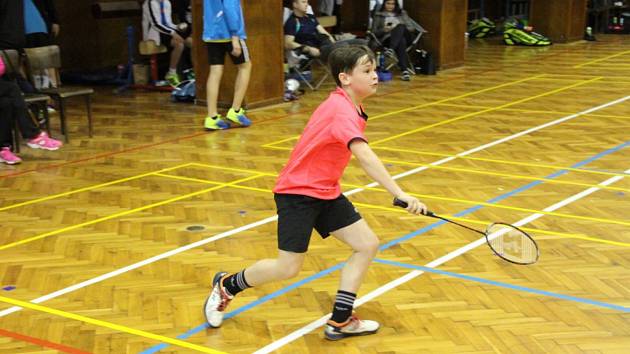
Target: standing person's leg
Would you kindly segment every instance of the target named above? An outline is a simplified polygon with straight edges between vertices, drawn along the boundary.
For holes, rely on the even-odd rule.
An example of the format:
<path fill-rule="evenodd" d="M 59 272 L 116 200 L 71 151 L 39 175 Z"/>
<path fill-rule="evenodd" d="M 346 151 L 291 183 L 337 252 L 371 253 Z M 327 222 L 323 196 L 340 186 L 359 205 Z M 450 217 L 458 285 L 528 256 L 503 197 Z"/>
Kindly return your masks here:
<path fill-rule="evenodd" d="M 221 117 L 218 113 L 218 97 L 220 84 L 223 73 L 225 54 L 227 50 L 227 43 L 222 43 L 211 42 L 206 43 L 208 54 L 208 59 L 210 67 L 206 84 L 207 115 L 204 122 L 204 128 L 207 130 L 217 130 L 230 128 L 229 126 Z"/>
<path fill-rule="evenodd" d="M 251 125 L 251 121 L 245 114 L 245 109 L 242 108 L 242 104 L 246 94 L 251 74 L 251 62 L 248 49 L 245 41 L 240 39 L 241 49 L 241 55 L 235 57 L 231 54 L 232 48 L 231 42 L 229 46 L 231 60 L 238 66 L 237 76 L 235 80 L 235 87 L 232 105 L 226 116 L 230 122 L 246 127 Z"/>
<path fill-rule="evenodd" d="M 235 82 L 235 90 L 233 100 L 232 107 L 235 111 L 239 111 L 242 107 L 242 105 L 248 86 L 250 78 L 251 72 L 252 63 L 248 61 L 238 65 L 238 69 L 237 76 Z"/>

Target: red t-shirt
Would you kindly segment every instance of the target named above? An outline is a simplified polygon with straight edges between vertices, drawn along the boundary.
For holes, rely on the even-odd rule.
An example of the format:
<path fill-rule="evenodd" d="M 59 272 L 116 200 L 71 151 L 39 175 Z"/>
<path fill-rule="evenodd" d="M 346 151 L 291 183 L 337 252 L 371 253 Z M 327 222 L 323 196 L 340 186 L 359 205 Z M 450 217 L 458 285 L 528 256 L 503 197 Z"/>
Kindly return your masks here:
<path fill-rule="evenodd" d="M 281 172 L 274 189 L 274 193 L 307 195 L 315 198 L 328 200 L 337 198 L 341 193 L 339 181 L 352 155 L 348 145 L 355 139 L 367 140 L 364 135 L 366 125 L 367 115 L 358 113 L 353 102 L 343 89 L 337 88 L 314 112 L 305 128 L 286 165 Z"/>

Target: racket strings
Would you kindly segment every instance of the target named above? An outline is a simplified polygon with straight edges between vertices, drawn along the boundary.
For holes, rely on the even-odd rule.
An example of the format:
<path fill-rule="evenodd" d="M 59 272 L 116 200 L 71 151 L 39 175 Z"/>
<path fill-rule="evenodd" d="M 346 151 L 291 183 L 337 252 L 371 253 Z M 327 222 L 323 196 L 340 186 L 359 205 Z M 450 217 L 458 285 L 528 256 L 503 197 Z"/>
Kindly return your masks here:
<path fill-rule="evenodd" d="M 526 264 L 535 262 L 538 258 L 538 249 L 534 241 L 526 234 L 522 231 L 510 225 L 504 224 L 493 224 L 487 229 L 488 243 L 493 250 L 501 257 L 513 262 Z"/>

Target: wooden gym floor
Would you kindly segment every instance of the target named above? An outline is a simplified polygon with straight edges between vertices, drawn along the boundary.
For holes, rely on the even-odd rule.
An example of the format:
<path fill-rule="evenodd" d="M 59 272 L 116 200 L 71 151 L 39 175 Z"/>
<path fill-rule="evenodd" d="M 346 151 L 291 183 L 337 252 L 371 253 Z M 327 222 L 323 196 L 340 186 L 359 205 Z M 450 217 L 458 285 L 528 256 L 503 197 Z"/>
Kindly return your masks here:
<path fill-rule="evenodd" d="M 360 291 L 357 314 L 383 323 L 378 335 L 333 342 L 323 340 L 321 325 L 333 302 L 341 265 L 350 251 L 333 239 L 314 237 L 304 268 L 296 279 L 249 290 L 234 300 L 222 329 L 205 329 L 201 309 L 213 275 L 218 270 L 237 271 L 260 258 L 276 255 L 275 210 L 270 189 L 311 112 L 332 87 L 332 80 L 322 91 L 306 93 L 299 101 L 251 111 L 252 128 L 207 133 L 201 130 L 204 107 L 170 103 L 167 94 L 135 92 L 119 97 L 102 88 L 95 97 L 95 137 L 88 140 L 85 115 L 79 102 L 69 110 L 71 144 L 54 153 L 22 149 L 23 164 L 14 167 L 0 166 L 0 276 L 0 353 L 187 353 L 192 352 L 379 353 L 627 353 L 630 342 L 630 36 L 598 36 L 599 41 L 538 48 L 506 47 L 493 42 L 470 42 L 466 66 L 430 77 L 418 76 L 408 83 L 397 80 L 383 84 L 366 105 L 370 117 L 366 136 L 403 188 L 421 197 L 436 212 L 454 216 L 482 229 L 489 221 L 524 222 L 541 246 L 542 258 L 534 266 L 516 266 L 500 261 L 471 233 L 421 217 L 412 217 L 390 206 L 390 197 L 370 181 L 353 161 L 342 182 L 351 199 L 382 240 L 382 248 Z M 188 226 L 203 226 L 203 231 L 187 231 Z M 58 132 L 57 116 L 52 116 L 54 132 Z"/>

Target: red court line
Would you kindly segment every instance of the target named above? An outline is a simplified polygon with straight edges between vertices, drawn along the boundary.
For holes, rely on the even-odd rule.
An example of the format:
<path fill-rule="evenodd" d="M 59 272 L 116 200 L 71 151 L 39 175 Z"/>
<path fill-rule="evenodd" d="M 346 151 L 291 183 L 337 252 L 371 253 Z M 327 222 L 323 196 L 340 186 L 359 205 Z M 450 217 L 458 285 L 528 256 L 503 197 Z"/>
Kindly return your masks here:
<path fill-rule="evenodd" d="M 154 143 L 95 155 L 58 164 L 54 164 L 4 175 L 0 175 L 0 179 L 16 177 L 30 173 L 42 171 L 79 163 L 103 158 L 134 151 L 141 150 L 174 142 L 181 140 L 186 140 L 210 133 L 205 131 L 204 131 Z M 311 111 L 314 107 L 309 107 L 302 110 L 284 115 L 258 121 L 254 121 L 256 125 L 281 119 L 295 115 Z M 565 51 L 561 51 L 548 55 L 540 57 L 536 56 L 524 61 L 525 63 L 537 60 L 545 59 L 549 58 L 570 52 L 569 47 Z M 439 82 L 440 83 L 464 79 L 472 75 L 455 76 Z M 393 91 L 380 95 L 376 95 L 373 97 L 382 97 L 396 93 L 410 90 L 408 87 L 402 89 Z M 474 75 L 481 75 L 487 73 L 498 71 L 504 67 L 502 67 L 490 69 L 475 73 Z M 437 83 L 425 83 L 425 84 L 413 87 L 411 90 L 419 89 L 428 86 L 436 84 Z"/>
<path fill-rule="evenodd" d="M 3 336 L 12 338 L 31 343 L 42 347 L 49 348 L 62 352 L 72 354 L 92 354 L 92 353 L 84 351 L 78 349 L 55 343 L 40 339 L 17 333 L 8 331 L 0 328 L 0 335 Z"/>

